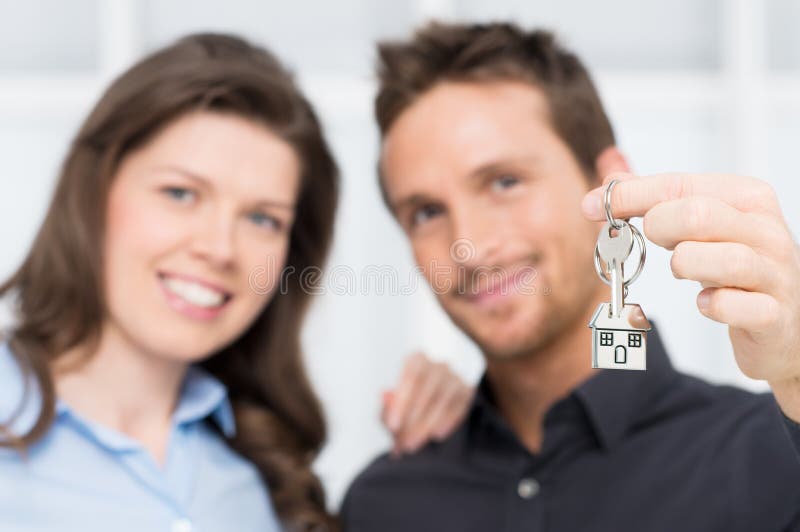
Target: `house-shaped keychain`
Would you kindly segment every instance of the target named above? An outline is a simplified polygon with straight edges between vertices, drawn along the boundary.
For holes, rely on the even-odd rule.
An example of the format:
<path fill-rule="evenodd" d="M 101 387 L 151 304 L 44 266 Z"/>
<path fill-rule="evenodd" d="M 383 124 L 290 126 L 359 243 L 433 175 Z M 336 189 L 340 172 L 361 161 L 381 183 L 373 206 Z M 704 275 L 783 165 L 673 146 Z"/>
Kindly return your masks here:
<path fill-rule="evenodd" d="M 651 326 L 639 305 L 628 303 L 623 306 L 619 317 L 611 316 L 611 303 L 602 303 L 598 308 L 589 323 L 593 331 L 592 352 L 592 368 L 646 370 L 646 332 L 650 330 Z"/>

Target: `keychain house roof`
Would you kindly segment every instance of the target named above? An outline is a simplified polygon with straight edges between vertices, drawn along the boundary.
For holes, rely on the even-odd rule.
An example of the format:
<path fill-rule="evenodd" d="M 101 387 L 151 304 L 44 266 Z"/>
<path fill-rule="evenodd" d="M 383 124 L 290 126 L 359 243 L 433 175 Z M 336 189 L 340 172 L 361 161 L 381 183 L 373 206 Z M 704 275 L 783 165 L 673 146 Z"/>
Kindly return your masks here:
<path fill-rule="evenodd" d="M 646 370 L 646 331 L 651 330 L 651 325 L 638 304 L 625 304 L 619 317 L 611 317 L 611 303 L 602 303 L 598 308 L 589 323 L 589 327 L 593 329 L 592 350 L 592 368 Z"/>

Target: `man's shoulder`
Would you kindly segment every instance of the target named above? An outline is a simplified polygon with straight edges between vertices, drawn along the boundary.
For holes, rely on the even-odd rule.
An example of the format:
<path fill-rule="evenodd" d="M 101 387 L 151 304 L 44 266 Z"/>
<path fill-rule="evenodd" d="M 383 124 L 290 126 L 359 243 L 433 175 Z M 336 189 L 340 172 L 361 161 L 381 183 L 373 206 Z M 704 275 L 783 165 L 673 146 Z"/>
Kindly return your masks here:
<path fill-rule="evenodd" d="M 648 409 L 647 417 L 642 424 L 647 425 L 653 420 L 672 420 L 683 425 L 684 430 L 675 431 L 684 434 L 691 433 L 696 440 L 703 441 L 716 450 L 719 457 L 726 460 L 735 456 L 738 463 L 751 464 L 754 469 L 770 467 L 797 475 L 800 469 L 793 443 L 785 427 L 783 415 L 773 395 L 768 392 L 753 392 L 732 385 L 716 384 L 688 375 L 681 374 L 669 391 Z"/>
<path fill-rule="evenodd" d="M 391 530 L 402 530 L 422 526 L 418 519 L 436 512 L 438 495 L 455 490 L 462 490 L 476 482 L 471 468 L 465 467 L 461 454 L 463 433 L 467 428 L 463 425 L 442 442 L 431 442 L 415 453 L 396 456 L 384 453 L 376 457 L 360 472 L 349 486 L 341 508 L 341 517 L 346 530 L 374 530 L 379 522 L 384 529 L 391 524 Z"/>
<path fill-rule="evenodd" d="M 406 486 L 413 485 L 421 477 L 413 472 L 420 471 L 428 450 L 424 448 L 416 453 L 402 457 L 394 457 L 387 453 L 383 453 L 372 460 L 356 477 L 349 486 L 341 506 L 340 517 L 344 531 L 374 530 L 378 523 L 397 523 L 399 517 L 391 515 L 399 508 L 407 508 L 403 495 L 407 488 L 402 489 L 400 501 L 394 498 L 401 489 L 399 485 Z"/>
<path fill-rule="evenodd" d="M 404 456 L 396 457 L 387 452 L 381 453 L 370 461 L 357 475 L 348 488 L 344 501 L 345 505 L 359 500 L 366 495 L 373 494 L 377 491 L 392 489 L 397 480 L 407 481 L 415 476 L 413 472 L 417 470 L 421 471 L 425 460 L 420 458 L 426 454 L 426 447 L 416 453 Z"/>
<path fill-rule="evenodd" d="M 755 392 L 727 384 L 717 384 L 683 373 L 679 373 L 673 384 L 664 395 L 657 400 L 648 411 L 648 416 L 659 416 L 668 411 L 690 417 L 694 415 L 706 418 L 713 423 L 725 423 L 736 419 L 738 426 L 745 422 L 758 424 L 773 423 L 780 418 L 780 410 L 772 394 L 768 392 Z"/>
<path fill-rule="evenodd" d="M 350 486 L 346 500 L 357 499 L 363 495 L 371 495 L 401 490 L 405 493 L 416 484 L 429 484 L 432 479 L 457 475 L 462 469 L 458 464 L 456 444 L 459 435 L 454 434 L 441 442 L 431 442 L 419 450 L 413 453 L 394 456 L 389 453 L 380 454 L 369 463 L 357 476 Z"/>

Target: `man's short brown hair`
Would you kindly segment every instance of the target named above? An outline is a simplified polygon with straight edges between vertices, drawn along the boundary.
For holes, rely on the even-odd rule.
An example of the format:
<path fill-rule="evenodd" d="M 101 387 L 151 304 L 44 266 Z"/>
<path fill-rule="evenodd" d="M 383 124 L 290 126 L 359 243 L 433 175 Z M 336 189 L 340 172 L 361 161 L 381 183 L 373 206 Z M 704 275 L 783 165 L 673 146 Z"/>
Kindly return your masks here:
<path fill-rule="evenodd" d="M 379 89 L 375 104 L 375 111 L 381 134 L 385 136 L 398 116 L 421 95 L 441 81 L 521 81 L 530 83 L 542 90 L 549 104 L 552 126 L 569 147 L 587 176 L 594 176 L 596 159 L 604 149 L 615 144 L 613 131 L 587 70 L 574 54 L 560 46 L 551 33 L 542 30 L 526 31 L 516 25 L 507 23 L 477 24 L 448 24 L 433 22 L 418 30 L 410 40 L 381 42 L 378 47 L 379 55 L 378 67 Z"/>

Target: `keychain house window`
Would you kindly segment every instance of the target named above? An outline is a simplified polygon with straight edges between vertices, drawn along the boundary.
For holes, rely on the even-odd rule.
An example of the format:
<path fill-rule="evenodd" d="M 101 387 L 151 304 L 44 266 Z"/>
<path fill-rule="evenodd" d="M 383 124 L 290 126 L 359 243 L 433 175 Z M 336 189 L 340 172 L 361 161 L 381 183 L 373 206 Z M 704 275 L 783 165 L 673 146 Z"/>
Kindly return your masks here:
<path fill-rule="evenodd" d="M 641 347 L 641 333 L 628 333 L 628 347 Z"/>
<path fill-rule="evenodd" d="M 613 345 L 613 333 L 609 331 L 604 331 L 600 333 L 600 344 L 603 346 L 609 346 Z"/>

